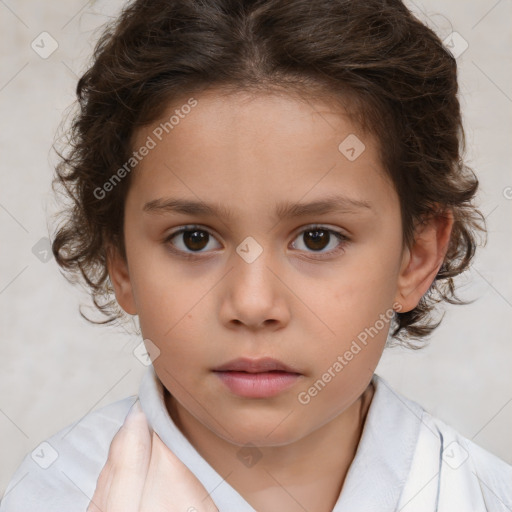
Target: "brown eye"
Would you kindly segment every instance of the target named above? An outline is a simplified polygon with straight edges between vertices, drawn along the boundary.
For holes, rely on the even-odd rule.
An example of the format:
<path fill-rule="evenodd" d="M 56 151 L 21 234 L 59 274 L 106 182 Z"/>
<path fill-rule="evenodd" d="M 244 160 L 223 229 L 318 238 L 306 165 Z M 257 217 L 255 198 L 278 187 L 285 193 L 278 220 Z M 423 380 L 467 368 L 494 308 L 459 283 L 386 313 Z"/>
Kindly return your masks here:
<path fill-rule="evenodd" d="M 207 231 L 194 226 L 188 226 L 174 232 L 165 239 L 165 243 L 168 244 L 173 252 L 182 253 L 185 255 L 190 255 L 196 252 L 207 252 L 205 249 L 216 239 Z"/>
<path fill-rule="evenodd" d="M 307 229 L 302 231 L 296 239 L 300 243 L 293 244 L 295 248 L 306 252 L 324 254 L 332 254 L 344 248 L 345 243 L 350 239 L 344 235 L 334 230 L 321 226 L 312 226 Z"/>
<path fill-rule="evenodd" d="M 324 249 L 330 241 L 330 235 L 329 231 L 323 230 L 309 230 L 304 232 L 303 238 L 307 247 L 312 250 L 317 251 Z"/>
<path fill-rule="evenodd" d="M 202 250 L 206 246 L 209 239 L 209 235 L 207 232 L 199 230 L 192 231 L 183 231 L 183 240 L 184 244 L 187 248 L 191 250 L 196 251 Z"/>

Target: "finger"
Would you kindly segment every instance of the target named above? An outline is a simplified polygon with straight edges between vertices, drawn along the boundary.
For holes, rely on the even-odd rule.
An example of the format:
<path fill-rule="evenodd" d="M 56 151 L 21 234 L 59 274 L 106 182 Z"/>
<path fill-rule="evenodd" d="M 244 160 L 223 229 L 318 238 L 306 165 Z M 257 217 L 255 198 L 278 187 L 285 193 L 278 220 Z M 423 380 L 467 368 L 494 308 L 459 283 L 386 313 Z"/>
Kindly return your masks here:
<path fill-rule="evenodd" d="M 151 452 L 151 438 L 146 418 L 137 400 L 119 433 L 118 442 L 113 448 L 112 470 L 113 474 L 107 502 L 107 510 L 102 512 L 138 512 L 149 465 Z"/>
<path fill-rule="evenodd" d="M 107 461 L 99 476 L 94 494 L 90 502 L 86 512 L 106 512 L 107 500 L 113 475 L 112 469 L 112 465 Z"/>
<path fill-rule="evenodd" d="M 195 476 L 161 440 L 157 434 L 153 432 L 152 441 L 151 459 L 142 496 L 140 512 L 181 512 L 190 510 L 196 512 L 219 512 L 205 488 Z"/>
<path fill-rule="evenodd" d="M 113 468 L 114 456 L 118 450 L 113 451 L 119 444 L 119 436 L 120 431 L 114 436 L 114 437 L 109 448 L 109 451 L 106 462 L 98 478 L 95 491 L 88 508 L 86 512 L 106 512 L 109 493 L 114 473 Z"/>
<path fill-rule="evenodd" d="M 93 506 L 98 508 L 102 512 L 138 512 L 143 489 L 149 465 L 151 450 L 151 438 L 147 422 L 139 403 L 135 403 L 118 433 L 114 437 L 111 444 L 107 461 L 98 480 L 97 488 L 92 500 Z M 93 507 L 92 512 L 96 512 Z"/>

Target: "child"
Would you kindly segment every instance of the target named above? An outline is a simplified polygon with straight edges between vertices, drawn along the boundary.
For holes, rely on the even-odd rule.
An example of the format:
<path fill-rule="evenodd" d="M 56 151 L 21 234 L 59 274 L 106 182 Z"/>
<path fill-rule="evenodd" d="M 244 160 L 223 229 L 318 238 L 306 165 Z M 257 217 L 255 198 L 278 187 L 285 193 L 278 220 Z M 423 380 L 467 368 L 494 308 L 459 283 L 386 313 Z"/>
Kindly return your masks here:
<path fill-rule="evenodd" d="M 151 364 L 137 395 L 96 410 L 50 438 L 41 448 L 42 464 L 27 456 L 11 481 L 0 508 L 1 512 L 72 511 L 335 511 L 512 511 L 512 467 L 468 440 L 414 402 L 395 392 L 374 371 L 390 336 L 413 349 L 435 329 L 430 314 L 441 300 L 458 303 L 452 279 L 469 268 L 484 219 L 472 203 L 479 183 L 460 158 L 464 138 L 457 92 L 456 62 L 437 36 L 396 0 L 134 0 L 102 35 L 94 54 L 94 63 L 77 84 L 80 110 L 73 122 L 69 150 L 58 167 L 57 181 L 74 201 L 52 242 L 56 260 L 71 276 L 82 275 L 106 321 L 137 314 Z"/>

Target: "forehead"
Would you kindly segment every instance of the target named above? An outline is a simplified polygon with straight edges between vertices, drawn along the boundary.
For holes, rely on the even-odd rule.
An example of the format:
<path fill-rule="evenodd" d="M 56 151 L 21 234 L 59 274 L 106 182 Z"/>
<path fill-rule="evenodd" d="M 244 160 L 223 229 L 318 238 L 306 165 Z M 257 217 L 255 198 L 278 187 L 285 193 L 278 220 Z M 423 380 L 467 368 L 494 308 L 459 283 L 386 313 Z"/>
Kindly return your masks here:
<path fill-rule="evenodd" d="M 260 142 L 260 148 L 264 142 L 282 142 L 281 151 L 307 149 L 314 145 L 324 150 L 323 146 L 330 145 L 349 131 L 357 134 L 368 144 L 374 145 L 375 141 L 372 134 L 362 132 L 362 128 L 354 123 L 345 106 L 349 106 L 352 114 L 357 114 L 347 99 L 337 99 L 332 96 L 313 96 L 293 90 L 247 91 L 243 90 L 232 92 L 220 89 L 209 89 L 195 95 L 189 95 L 176 99 L 163 110 L 160 118 L 136 132 L 135 146 L 140 145 L 148 134 L 153 134 L 158 140 L 162 139 L 178 145 L 185 140 L 190 144 L 206 148 L 215 146 L 221 148 L 223 142 L 228 144 L 228 151 L 232 151 L 237 147 L 256 146 L 256 142 Z"/>
<path fill-rule="evenodd" d="M 209 198 L 218 203 L 229 198 L 234 210 L 270 200 L 287 198 L 296 202 L 301 198 L 313 200 L 323 195 L 338 192 L 361 201 L 377 201 L 384 188 L 391 186 L 379 160 L 377 140 L 352 122 L 346 111 L 337 102 L 297 94 L 240 92 L 227 94 L 213 89 L 200 94 L 183 97 L 169 106 L 158 120 L 138 130 L 135 134 L 133 147 L 135 151 L 151 141 L 152 148 L 138 164 L 133 174 L 132 186 L 142 200 L 150 201 L 164 195 L 163 192 L 185 195 L 189 198 Z M 389 197 L 389 189 L 384 194 Z"/>

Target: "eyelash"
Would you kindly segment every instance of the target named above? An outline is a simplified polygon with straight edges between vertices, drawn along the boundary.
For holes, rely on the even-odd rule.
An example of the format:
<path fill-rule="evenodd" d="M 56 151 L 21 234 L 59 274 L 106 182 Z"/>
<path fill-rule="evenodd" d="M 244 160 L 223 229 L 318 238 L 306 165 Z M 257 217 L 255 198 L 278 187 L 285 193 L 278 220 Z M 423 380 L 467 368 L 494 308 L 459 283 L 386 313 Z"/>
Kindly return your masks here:
<path fill-rule="evenodd" d="M 213 234 L 207 229 L 205 229 L 199 225 L 187 225 L 173 232 L 166 237 L 163 242 L 171 252 L 180 256 L 186 259 L 197 259 L 201 252 L 187 252 L 174 248 L 170 243 L 173 238 L 184 232 L 197 230 L 198 231 L 204 231 L 213 237 Z M 316 252 L 322 257 L 312 256 L 307 257 L 311 259 L 322 259 L 323 256 L 327 255 L 331 256 L 337 254 L 345 249 L 345 245 L 351 240 L 347 236 L 337 231 L 328 228 L 322 225 L 313 224 L 298 232 L 294 239 L 300 235 L 307 231 L 323 230 L 335 235 L 340 243 L 335 250 L 324 252 Z M 311 252 L 311 254 L 315 254 L 315 252 Z"/>

